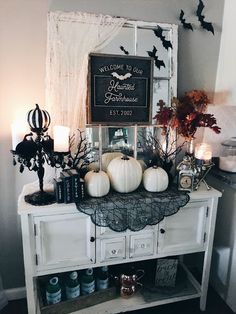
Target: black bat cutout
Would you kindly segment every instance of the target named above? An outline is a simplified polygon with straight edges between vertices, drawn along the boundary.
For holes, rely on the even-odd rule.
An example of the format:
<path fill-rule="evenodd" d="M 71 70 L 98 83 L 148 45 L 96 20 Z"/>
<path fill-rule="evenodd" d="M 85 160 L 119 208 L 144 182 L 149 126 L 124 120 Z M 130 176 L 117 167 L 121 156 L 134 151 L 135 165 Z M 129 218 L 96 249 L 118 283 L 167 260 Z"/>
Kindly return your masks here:
<path fill-rule="evenodd" d="M 159 26 L 156 27 L 158 28 L 154 30 L 155 35 L 161 40 L 164 48 L 168 50 L 168 48 L 173 48 L 171 42 L 168 40 L 166 40 L 162 33 L 163 33 L 163 29 Z"/>
<path fill-rule="evenodd" d="M 204 5 L 204 4 L 202 0 L 199 0 L 198 8 L 197 9 L 196 14 L 201 25 L 203 29 L 207 29 L 205 30 L 212 32 L 213 36 L 214 34 L 214 28 L 211 22 L 208 22 L 204 21 L 205 17 L 202 13 L 203 10 L 205 6 Z"/>
<path fill-rule="evenodd" d="M 180 20 L 182 24 L 185 29 L 191 29 L 193 32 L 193 28 L 191 23 L 187 23 L 185 18 L 184 17 L 184 12 L 182 9 L 180 13 L 179 20 Z"/>
<path fill-rule="evenodd" d="M 159 60 L 157 54 L 156 56 L 157 50 L 158 49 L 154 46 L 153 45 L 153 50 L 151 51 L 147 51 L 148 55 L 153 58 L 154 58 L 154 62 L 156 67 L 160 70 L 161 66 L 165 67 L 165 62 L 164 64 L 163 60 Z"/>
<path fill-rule="evenodd" d="M 124 52 L 125 55 L 129 55 L 129 52 L 122 46 L 120 46 L 120 50 Z"/>

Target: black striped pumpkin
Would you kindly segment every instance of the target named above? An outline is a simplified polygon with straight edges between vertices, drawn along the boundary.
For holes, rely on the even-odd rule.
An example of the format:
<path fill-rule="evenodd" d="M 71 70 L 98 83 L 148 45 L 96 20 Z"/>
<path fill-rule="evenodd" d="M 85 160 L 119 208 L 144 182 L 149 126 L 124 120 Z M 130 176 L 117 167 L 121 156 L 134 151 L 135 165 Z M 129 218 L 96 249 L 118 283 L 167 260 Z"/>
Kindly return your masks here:
<path fill-rule="evenodd" d="M 51 120 L 49 113 L 45 110 L 42 110 L 40 109 L 38 104 L 36 104 L 36 108 L 28 112 L 27 120 L 31 130 L 32 131 L 36 133 L 46 132 L 50 124 Z"/>

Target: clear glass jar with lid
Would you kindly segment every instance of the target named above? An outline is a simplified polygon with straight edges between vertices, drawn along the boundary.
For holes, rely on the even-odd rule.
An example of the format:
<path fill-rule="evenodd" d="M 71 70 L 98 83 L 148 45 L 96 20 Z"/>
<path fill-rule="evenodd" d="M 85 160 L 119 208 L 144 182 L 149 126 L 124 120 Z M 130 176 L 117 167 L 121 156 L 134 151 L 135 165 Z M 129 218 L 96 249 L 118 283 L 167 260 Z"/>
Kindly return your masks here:
<path fill-rule="evenodd" d="M 230 139 L 223 142 L 222 143 L 222 150 L 221 155 L 219 159 L 219 168 L 222 170 L 235 173 L 236 171 L 236 137 L 231 137 Z"/>
<path fill-rule="evenodd" d="M 223 157 L 232 156 L 236 156 L 236 137 L 231 137 L 231 138 L 223 142 L 222 142 L 221 146 L 222 144 L 222 155 Z"/>

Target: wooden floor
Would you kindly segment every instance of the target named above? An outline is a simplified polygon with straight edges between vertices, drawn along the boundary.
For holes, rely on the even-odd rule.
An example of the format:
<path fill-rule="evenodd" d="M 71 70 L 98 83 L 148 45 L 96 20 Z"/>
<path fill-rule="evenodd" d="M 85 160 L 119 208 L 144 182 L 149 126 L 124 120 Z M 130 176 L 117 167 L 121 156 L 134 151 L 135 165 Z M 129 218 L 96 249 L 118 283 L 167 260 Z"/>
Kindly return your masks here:
<path fill-rule="evenodd" d="M 155 308 L 151 308 L 143 310 L 129 312 L 129 314 L 161 314 L 197 314 L 204 313 L 199 310 L 199 299 L 190 300 L 171 304 L 160 306 Z M 222 300 L 210 287 L 208 295 L 207 308 L 204 314 L 233 314 L 233 312 Z M 20 299 L 22 300 L 11 301 L 5 308 L 0 311 L 1 314 L 28 314 L 27 310 L 26 299 Z"/>

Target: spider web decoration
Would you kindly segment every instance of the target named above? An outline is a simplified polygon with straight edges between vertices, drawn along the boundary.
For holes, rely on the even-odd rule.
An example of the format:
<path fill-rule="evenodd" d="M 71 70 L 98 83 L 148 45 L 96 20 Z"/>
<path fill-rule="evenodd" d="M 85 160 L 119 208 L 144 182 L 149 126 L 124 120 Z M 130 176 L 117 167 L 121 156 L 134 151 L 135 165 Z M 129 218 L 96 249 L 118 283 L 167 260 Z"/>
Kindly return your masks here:
<path fill-rule="evenodd" d="M 108 227 L 112 230 L 118 232 L 122 232 L 128 229 L 132 231 L 140 231 L 148 225 L 156 225 L 167 216 L 177 213 L 179 209 L 187 204 L 190 198 L 186 192 L 179 191 L 173 187 L 163 192 L 153 193 L 141 189 L 131 193 L 124 194 L 113 191 L 101 198 L 89 198 L 81 202 L 76 204 L 78 210 L 90 216 L 93 223 L 98 226 L 104 227 Z"/>

